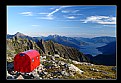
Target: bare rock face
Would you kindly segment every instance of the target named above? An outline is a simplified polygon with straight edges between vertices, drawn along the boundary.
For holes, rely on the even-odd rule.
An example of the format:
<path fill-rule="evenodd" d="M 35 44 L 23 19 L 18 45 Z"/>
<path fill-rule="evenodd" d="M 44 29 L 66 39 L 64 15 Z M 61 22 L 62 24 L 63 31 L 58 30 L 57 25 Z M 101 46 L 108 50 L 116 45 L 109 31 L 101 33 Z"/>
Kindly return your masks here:
<path fill-rule="evenodd" d="M 12 60 L 17 53 L 31 49 L 34 49 L 40 52 L 41 55 L 42 51 L 38 46 L 39 45 L 35 44 L 37 43 L 31 40 L 18 38 L 17 39 L 13 38 L 12 39 L 8 39 L 6 40 L 7 42 L 7 61 L 10 62 L 14 60 Z M 10 57 L 12 58 L 9 58 Z"/>
<path fill-rule="evenodd" d="M 80 51 L 74 48 L 70 47 L 69 47 L 56 43 L 55 43 L 52 41 L 47 41 L 43 43 L 45 50 L 46 48 L 45 52 L 46 54 L 53 55 L 57 54 L 64 58 L 69 59 L 75 60 L 78 61 L 84 61 L 88 62 L 89 60 L 85 57 L 87 56 L 85 56 L 80 52 L 78 52 Z"/>
<path fill-rule="evenodd" d="M 65 46 L 57 43 L 54 43 L 54 42 L 50 40 L 51 41 L 46 41 L 46 42 L 41 39 L 42 40 L 38 40 L 38 42 L 33 42 L 35 41 L 30 40 L 23 38 L 25 39 L 19 38 L 14 38 L 14 37 L 11 39 L 7 39 L 7 61 L 10 61 L 8 62 L 12 61 L 12 60 L 15 55 L 16 54 L 20 52 L 25 51 L 30 49 L 34 49 L 38 51 L 39 51 L 39 52 L 41 55 L 46 54 L 54 56 L 55 55 L 57 57 L 61 56 L 62 57 L 68 59 L 70 59 L 78 61 L 85 61 L 87 62 L 88 60 L 80 51 L 74 48 Z M 13 57 L 11 58 L 8 57 Z"/>

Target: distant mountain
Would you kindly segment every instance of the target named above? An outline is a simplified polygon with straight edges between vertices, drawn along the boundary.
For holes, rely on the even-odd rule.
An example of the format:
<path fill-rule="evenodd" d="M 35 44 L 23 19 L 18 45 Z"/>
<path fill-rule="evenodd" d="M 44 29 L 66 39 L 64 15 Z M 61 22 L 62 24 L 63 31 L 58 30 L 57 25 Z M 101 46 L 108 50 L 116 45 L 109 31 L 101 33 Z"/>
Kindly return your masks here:
<path fill-rule="evenodd" d="M 96 55 L 101 54 L 102 51 L 100 50 L 99 52 L 98 49 L 99 51 L 98 47 L 101 47 L 106 45 L 111 42 L 115 42 L 116 41 L 116 37 L 103 36 L 99 37 L 90 38 L 76 37 L 69 37 L 57 35 L 50 35 L 46 37 L 31 37 L 23 34 L 19 32 L 18 32 L 14 35 L 9 35 L 8 33 L 7 38 L 7 39 L 10 38 L 14 38 L 12 37 L 19 38 L 23 38 L 21 39 L 28 38 L 26 39 L 31 40 L 37 42 L 39 40 L 44 39 L 42 40 L 47 41 L 51 40 L 55 43 L 61 44 L 65 46 L 72 47 L 73 47 L 79 50 L 85 54 L 87 54 Z M 115 48 L 110 48 L 113 49 Z"/>
<path fill-rule="evenodd" d="M 101 36 L 101 37 L 87 38 L 79 37 L 72 37 L 75 39 L 79 41 L 89 42 L 94 43 L 106 43 L 106 44 L 111 42 L 116 41 L 116 37 L 105 36 Z"/>
<path fill-rule="evenodd" d="M 71 37 L 77 40 L 78 41 L 91 42 L 92 42 L 91 38 L 78 37 Z"/>
<path fill-rule="evenodd" d="M 11 39 L 6 41 L 8 41 L 13 42 L 13 44 L 9 44 L 9 42 L 8 42 L 7 47 L 8 45 L 8 51 L 10 48 L 12 53 L 14 50 L 14 54 L 15 53 L 22 50 L 26 50 L 31 48 L 35 48 L 39 50 L 41 52 L 46 53 L 50 52 L 51 54 L 55 53 L 59 53 L 59 55 L 65 58 L 70 58 L 75 60 L 88 61 L 93 62 L 98 64 L 111 65 L 115 65 L 116 51 L 116 38 L 114 37 L 102 37 L 90 38 L 74 37 L 70 37 L 55 35 L 50 35 L 47 37 L 31 37 L 23 34 L 19 32 L 18 32 L 14 35 L 7 35 L 7 39 Z M 103 53 L 101 54 L 97 54 L 97 56 L 91 56 L 93 55 L 89 52 L 95 51 L 96 52 L 95 48 L 96 49 Z M 78 55 L 80 55 L 77 50 L 79 50 L 81 48 L 80 52 L 81 52 L 86 56 L 80 56 L 80 59 Z M 47 43 L 42 43 L 41 39 L 42 39 Z M 78 58 L 74 58 L 74 56 L 78 56 Z M 18 41 L 20 44 L 19 46 L 17 43 Z M 103 44 L 107 44 L 103 46 L 102 46 Z M 21 41 L 18 39 L 22 39 Z M 87 52 L 88 54 L 85 53 Z M 109 59 L 109 63 L 108 61 Z"/>
<path fill-rule="evenodd" d="M 15 38 L 19 38 L 31 40 L 36 42 L 37 41 L 41 39 L 40 37 L 32 37 L 19 32 L 15 33 L 17 34 L 11 35 L 7 34 L 7 39 L 10 39 L 14 37 Z"/>
<path fill-rule="evenodd" d="M 85 42 L 77 41 L 76 39 L 69 37 L 62 36 L 56 35 L 50 35 L 47 37 L 41 38 L 44 39 L 46 41 L 51 40 L 56 43 L 58 43 L 66 46 L 73 47 L 79 49 L 80 49 L 80 44 Z"/>
<path fill-rule="evenodd" d="M 91 39 L 91 42 L 96 43 L 109 43 L 115 41 L 116 41 L 116 37 L 103 36 L 101 37 L 95 37 Z"/>
<path fill-rule="evenodd" d="M 15 36 L 13 35 L 7 34 L 6 38 L 9 39 L 13 38 Z"/>
<path fill-rule="evenodd" d="M 27 36 L 22 33 L 18 32 L 14 35 L 17 37 L 25 37 Z"/>

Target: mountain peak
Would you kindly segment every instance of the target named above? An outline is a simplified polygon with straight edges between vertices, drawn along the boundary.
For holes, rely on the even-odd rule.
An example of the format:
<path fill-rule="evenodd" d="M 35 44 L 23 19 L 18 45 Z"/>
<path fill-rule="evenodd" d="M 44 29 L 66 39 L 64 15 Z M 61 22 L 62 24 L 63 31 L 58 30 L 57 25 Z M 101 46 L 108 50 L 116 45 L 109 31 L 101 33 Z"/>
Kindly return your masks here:
<path fill-rule="evenodd" d="M 27 36 L 22 33 L 18 32 L 14 35 L 17 36 Z"/>

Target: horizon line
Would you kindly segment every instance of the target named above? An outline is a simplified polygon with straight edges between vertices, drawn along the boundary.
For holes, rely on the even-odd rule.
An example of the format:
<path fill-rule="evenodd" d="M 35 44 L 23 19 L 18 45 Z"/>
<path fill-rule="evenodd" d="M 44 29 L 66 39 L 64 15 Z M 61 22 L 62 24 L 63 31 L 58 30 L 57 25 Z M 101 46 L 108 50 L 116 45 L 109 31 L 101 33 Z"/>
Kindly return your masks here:
<path fill-rule="evenodd" d="M 79 37 L 88 38 L 101 37 L 117 37 L 115 36 L 107 36 L 109 35 L 101 36 L 96 36 L 90 37 L 78 36 L 80 35 L 76 36 L 72 36 L 66 35 L 52 34 L 48 35 L 44 36 L 45 35 L 36 36 L 32 36 L 19 32 L 15 32 L 17 33 L 13 34 L 6 33 L 6 37 L 8 35 L 16 35 L 14 34 L 19 33 L 23 34 L 27 36 L 34 37 L 43 37 L 54 36 L 55 35 L 63 37 L 63 36 L 68 37 Z"/>

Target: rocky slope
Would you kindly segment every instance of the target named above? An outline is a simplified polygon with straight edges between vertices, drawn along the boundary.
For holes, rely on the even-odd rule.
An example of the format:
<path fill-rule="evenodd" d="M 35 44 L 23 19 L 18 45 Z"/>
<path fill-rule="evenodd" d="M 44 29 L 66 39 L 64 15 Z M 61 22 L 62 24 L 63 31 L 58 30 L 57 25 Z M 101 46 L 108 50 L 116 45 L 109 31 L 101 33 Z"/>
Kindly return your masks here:
<path fill-rule="evenodd" d="M 18 37 L 14 37 L 10 39 L 8 39 L 6 40 L 7 44 L 7 79 L 116 79 L 116 67 L 114 66 L 110 66 L 96 65 L 89 63 L 89 61 L 87 57 L 85 56 L 80 52 L 78 50 L 74 48 L 61 45 L 62 44 L 55 43 L 52 41 L 47 41 L 39 40 L 37 43 L 31 40 L 26 39 L 22 39 Z M 28 50 L 30 49 L 35 49 L 41 54 L 40 58 L 41 64 L 33 71 L 29 73 L 24 73 L 16 72 L 12 69 L 14 69 L 13 61 L 13 57 L 14 59 L 15 54 L 19 53 L 19 52 Z"/>
<path fill-rule="evenodd" d="M 40 51 L 38 52 L 42 55 L 51 54 L 51 55 L 58 54 L 64 58 L 68 59 L 72 59 L 78 61 L 88 61 L 88 59 L 80 52 L 76 49 L 74 48 L 61 45 L 62 44 L 55 43 L 52 41 L 46 41 L 46 42 L 42 40 L 39 40 L 37 43 L 31 40 L 18 38 L 19 37 L 14 37 L 11 39 L 7 39 L 7 60 L 8 62 L 8 58 L 11 57 L 12 57 L 12 60 L 15 55 L 16 54 L 20 52 L 25 51 L 30 49 L 34 49 L 38 51 Z"/>
<path fill-rule="evenodd" d="M 89 62 L 88 58 L 84 56 L 81 52 L 78 52 L 80 51 L 74 48 L 70 47 L 69 47 L 56 43 L 54 43 L 54 42 L 50 40 L 45 42 L 41 40 L 37 42 L 37 45 L 42 49 L 45 54 L 50 54 L 51 55 L 58 54 L 62 57 L 68 59 L 70 59 L 78 61 L 84 61 Z"/>
<path fill-rule="evenodd" d="M 36 79 L 34 80 L 44 79 L 61 80 L 69 80 L 73 79 L 78 80 L 87 80 L 94 79 L 92 80 L 101 79 L 116 79 L 116 68 L 115 66 L 111 66 L 97 65 L 89 63 L 83 62 L 79 62 L 74 60 L 68 59 L 64 59 L 63 57 L 59 57 L 61 56 L 57 54 L 53 55 L 55 56 L 51 55 L 41 56 L 41 60 L 40 58 L 41 63 L 38 67 L 31 72 L 29 73 L 24 73 L 16 72 L 13 70 L 14 66 L 12 62 L 7 64 L 8 69 L 7 72 L 7 77 L 8 81 L 10 79 Z"/>
<path fill-rule="evenodd" d="M 7 61 L 9 62 L 13 61 L 14 56 L 18 53 L 24 51 L 31 49 L 34 49 L 40 52 L 41 54 L 42 52 L 42 51 L 38 46 L 36 43 L 31 40 L 18 38 L 16 37 L 11 38 L 13 39 L 8 39 L 6 40 L 7 48 Z"/>

